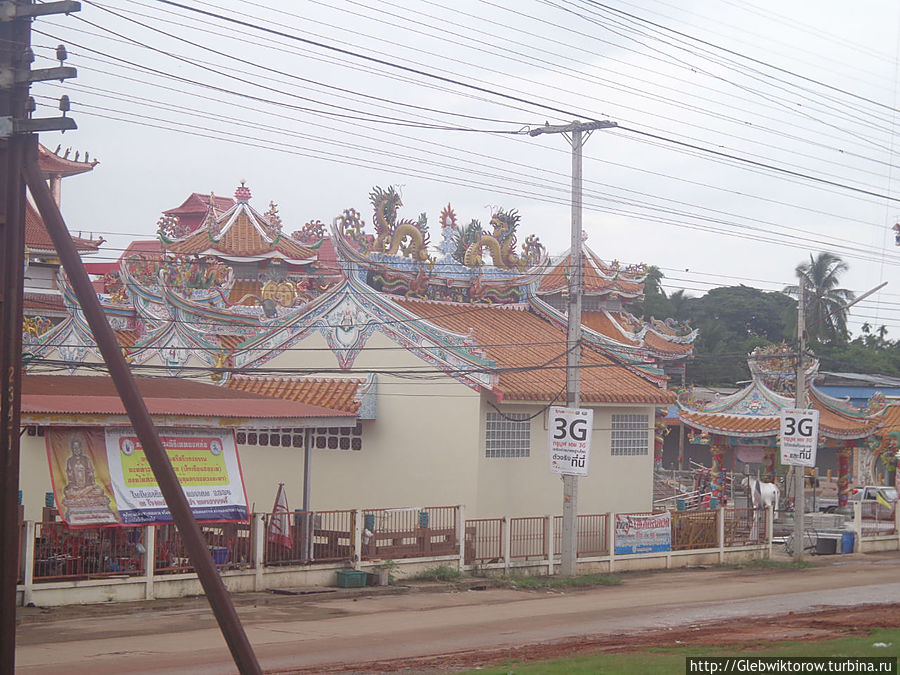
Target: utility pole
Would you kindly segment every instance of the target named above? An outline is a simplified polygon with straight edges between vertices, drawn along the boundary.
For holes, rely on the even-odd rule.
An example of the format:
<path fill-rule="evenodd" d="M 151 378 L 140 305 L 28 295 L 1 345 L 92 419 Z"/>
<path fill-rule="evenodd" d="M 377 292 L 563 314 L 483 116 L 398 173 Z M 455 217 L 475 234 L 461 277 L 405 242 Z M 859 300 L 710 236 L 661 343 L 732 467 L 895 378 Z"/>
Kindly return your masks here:
<path fill-rule="evenodd" d="M 583 196 L 582 175 L 582 153 L 583 145 L 594 130 L 616 127 L 617 123 L 609 121 L 581 122 L 575 120 L 571 124 L 539 127 L 528 132 L 532 136 L 554 133 L 562 133 L 572 147 L 571 234 L 570 269 L 568 284 L 566 388 L 566 407 L 577 409 L 580 405 L 580 388 L 582 289 L 582 200 Z M 577 504 L 578 476 L 565 474 L 563 478 L 563 530 L 560 573 L 564 576 L 574 576 L 577 572 Z"/>
<path fill-rule="evenodd" d="M 30 43 L 31 20 L 38 16 L 79 11 L 79 3 L 70 1 L 35 4 L 27 0 L 8 0 L 0 3 L 0 673 L 13 673 L 15 664 L 16 592 L 19 561 L 19 452 L 24 264 L 24 225 L 26 197 L 25 182 L 21 172 L 29 132 L 39 130 L 59 130 L 76 128 L 71 118 L 34 119 L 30 116 L 35 107 L 29 93 L 30 82 L 51 79 L 63 80 L 75 76 L 75 69 L 66 67 L 31 70 L 34 58 Z"/>
<path fill-rule="evenodd" d="M 795 393 L 795 408 L 805 410 L 808 406 L 807 402 L 805 373 L 806 353 L 805 302 L 804 278 L 798 285 L 798 325 L 797 329 L 798 341 L 798 354 Z M 805 497 L 804 470 L 802 466 L 793 466 L 794 476 L 794 559 L 798 561 L 802 560 L 804 549 L 803 542 L 805 507 Z"/>
<path fill-rule="evenodd" d="M 70 109 L 68 96 L 61 97 L 59 104 L 63 117 L 36 119 L 31 117 L 35 102 L 28 95 L 30 82 L 76 77 L 76 69 L 63 66 L 67 51 L 61 44 L 56 51 L 60 66 L 36 70 L 29 67 L 34 59 L 30 46 L 31 21 L 34 17 L 79 11 L 81 4 L 72 0 L 35 4 L 33 0 L 0 0 L 0 191 L 0 322 L 0 513 L 0 673 L 13 673 L 15 664 L 15 619 L 19 545 L 18 504 L 20 402 L 21 394 L 22 303 L 24 279 L 24 217 L 27 184 L 96 341 L 161 490 L 240 673 L 246 675 L 262 673 L 260 667 L 157 432 L 39 166 L 37 131 L 77 129 L 75 122 L 64 114 Z"/>

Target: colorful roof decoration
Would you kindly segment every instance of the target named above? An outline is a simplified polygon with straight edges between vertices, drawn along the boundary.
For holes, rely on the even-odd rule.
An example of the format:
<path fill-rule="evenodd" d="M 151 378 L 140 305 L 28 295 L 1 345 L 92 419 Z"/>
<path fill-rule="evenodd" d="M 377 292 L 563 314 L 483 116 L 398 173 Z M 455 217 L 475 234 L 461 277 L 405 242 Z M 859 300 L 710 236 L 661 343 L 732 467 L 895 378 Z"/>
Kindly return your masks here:
<path fill-rule="evenodd" d="M 250 206 L 250 190 L 242 183 L 235 193 L 235 204 L 223 212 L 219 213 L 214 195 L 209 196 L 205 220 L 192 231 L 185 233 L 179 221 L 164 217 L 159 224 L 159 235 L 166 252 L 179 255 L 212 256 L 235 262 L 253 260 L 280 259 L 293 265 L 304 265 L 315 261 L 317 255 L 313 249 L 302 245 L 282 233 L 280 219 L 271 218 L 258 212 Z"/>
<path fill-rule="evenodd" d="M 584 297 L 614 295 L 629 301 L 643 298 L 643 282 L 647 275 L 648 268 L 645 264 L 621 266 L 617 260 L 607 264 L 588 247 L 584 245 L 582 253 L 582 283 Z M 537 291 L 539 295 L 561 294 L 567 298 L 570 273 L 572 269 L 571 252 L 568 251 L 553 263 L 543 277 Z"/>
<path fill-rule="evenodd" d="M 207 195 L 195 192 L 190 195 L 180 206 L 164 211 L 162 221 L 169 220 L 175 227 L 177 218 L 177 228 L 180 232 L 179 236 L 183 236 L 194 231 L 204 223 L 211 206 L 217 215 L 224 213 L 232 208 L 235 204 L 235 200 L 229 197 L 221 197 L 211 193 Z"/>
<path fill-rule="evenodd" d="M 38 159 L 39 167 L 46 177 L 54 176 L 63 177 L 81 174 L 90 171 L 99 163 L 97 159 L 89 160 L 89 154 L 85 152 L 83 161 L 79 159 L 81 152 L 76 152 L 73 158 L 68 159 L 71 151 L 68 147 L 62 157 L 59 153 L 61 145 L 57 146 L 56 150 L 52 152 L 40 143 L 38 149 Z"/>
<path fill-rule="evenodd" d="M 402 199 L 396 189 L 375 187 L 370 195 L 373 211 L 374 234 L 365 233 L 363 220 L 355 209 L 344 210 L 334 234 L 334 242 L 339 256 L 344 262 L 358 265 L 368 284 L 377 290 L 393 295 L 464 302 L 514 303 L 523 300 L 526 286 L 537 280 L 546 261 L 545 250 L 534 235 L 527 237 L 518 252 L 516 232 L 520 219 L 516 211 L 495 210 L 490 219 L 490 231 L 482 229 L 480 222 L 474 219 L 465 227 L 456 226 L 456 214 L 449 204 L 441 213 L 442 242 L 439 246 L 440 257 L 429 252 L 430 236 L 426 215 L 422 213 L 416 221 L 397 218 Z"/>
<path fill-rule="evenodd" d="M 678 399 L 679 416 L 685 424 L 706 433 L 742 438 L 776 437 L 780 432 L 780 412 L 795 407 L 794 396 L 772 390 L 770 383 L 784 383 L 790 356 L 789 347 L 783 346 L 759 348 L 750 355 L 752 380 L 745 388 L 731 395 L 705 402 L 694 399 L 690 391 L 681 392 Z M 811 385 L 808 390 L 809 407 L 820 412 L 819 428 L 820 436 L 837 440 L 852 440 L 866 438 L 876 432 L 882 423 L 880 412 L 856 409 L 847 402 L 828 396 Z M 818 365 L 814 362 L 807 374 L 811 383 Z"/>

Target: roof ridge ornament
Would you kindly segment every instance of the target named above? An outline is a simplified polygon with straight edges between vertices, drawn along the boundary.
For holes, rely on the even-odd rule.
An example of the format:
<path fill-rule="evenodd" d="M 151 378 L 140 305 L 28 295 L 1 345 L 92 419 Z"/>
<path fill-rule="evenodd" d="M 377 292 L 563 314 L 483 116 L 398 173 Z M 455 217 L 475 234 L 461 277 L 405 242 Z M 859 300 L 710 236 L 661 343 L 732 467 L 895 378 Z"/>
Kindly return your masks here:
<path fill-rule="evenodd" d="M 243 178 L 240 182 L 240 186 L 235 190 L 234 196 L 235 200 L 239 203 L 247 204 L 252 196 L 250 189 L 246 186 L 246 182 Z"/>

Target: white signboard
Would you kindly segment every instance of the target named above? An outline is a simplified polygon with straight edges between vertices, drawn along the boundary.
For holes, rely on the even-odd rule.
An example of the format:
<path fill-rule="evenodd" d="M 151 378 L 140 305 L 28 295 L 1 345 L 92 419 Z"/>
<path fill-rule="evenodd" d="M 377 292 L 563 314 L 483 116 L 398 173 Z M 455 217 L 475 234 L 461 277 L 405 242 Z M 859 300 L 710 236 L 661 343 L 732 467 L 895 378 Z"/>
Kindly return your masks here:
<path fill-rule="evenodd" d="M 786 465 L 793 466 L 814 467 L 816 463 L 816 456 L 818 439 L 819 411 L 811 409 L 786 409 L 781 411 L 780 417 L 781 449 L 781 462 Z"/>
<path fill-rule="evenodd" d="M 614 546 L 616 555 L 671 551 L 671 517 L 669 511 L 657 514 L 615 514 L 615 542 Z"/>
<path fill-rule="evenodd" d="M 548 441 L 550 470 L 555 473 L 582 476 L 588 476 L 589 457 L 593 419 L 593 410 L 558 407 L 551 407 L 549 411 L 548 424 Z"/>

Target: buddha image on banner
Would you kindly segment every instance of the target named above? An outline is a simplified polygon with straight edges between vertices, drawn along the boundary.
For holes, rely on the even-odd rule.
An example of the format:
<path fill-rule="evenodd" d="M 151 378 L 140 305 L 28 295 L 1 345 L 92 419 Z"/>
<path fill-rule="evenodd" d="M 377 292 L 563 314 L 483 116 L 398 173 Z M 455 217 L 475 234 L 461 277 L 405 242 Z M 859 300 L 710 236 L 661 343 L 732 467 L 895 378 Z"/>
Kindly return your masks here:
<path fill-rule="evenodd" d="M 105 429 L 70 429 L 48 430 L 46 438 L 55 495 L 63 519 L 71 526 L 92 526 L 110 524 L 136 525 L 172 522 L 172 518 L 138 438 L 131 428 L 109 428 Z M 209 522 L 246 521 L 249 513 L 233 431 L 193 429 L 189 430 L 161 429 L 160 437 L 196 520 Z"/>
<path fill-rule="evenodd" d="M 45 435 L 52 487 L 61 517 L 69 526 L 76 527 L 121 523 L 114 499 L 107 461 L 105 436 L 102 429 L 84 428 L 49 428 Z"/>

